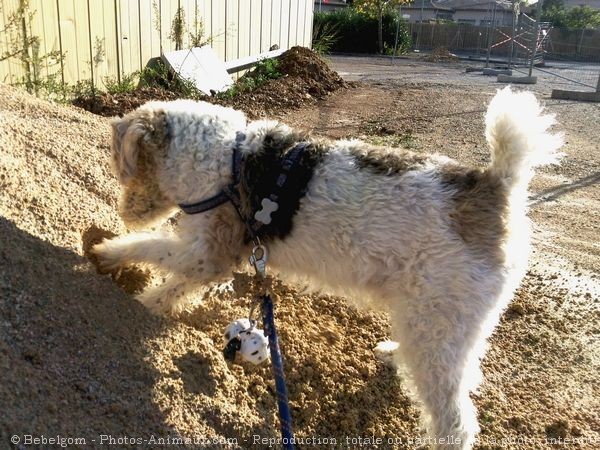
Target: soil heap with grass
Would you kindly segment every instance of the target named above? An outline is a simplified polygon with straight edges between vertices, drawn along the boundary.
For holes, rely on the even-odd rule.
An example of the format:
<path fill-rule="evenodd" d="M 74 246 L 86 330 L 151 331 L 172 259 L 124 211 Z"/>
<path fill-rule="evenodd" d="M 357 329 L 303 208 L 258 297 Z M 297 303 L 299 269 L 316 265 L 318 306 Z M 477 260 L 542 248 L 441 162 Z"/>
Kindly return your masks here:
<path fill-rule="evenodd" d="M 189 89 L 180 89 L 181 85 L 171 78 L 153 82 L 152 86 L 140 87 L 132 91 L 113 94 L 107 93 L 97 93 L 93 95 L 80 96 L 73 101 L 74 105 L 96 114 L 104 116 L 121 116 L 151 100 L 173 100 L 179 98 L 192 98 L 235 108 L 244 111 L 250 119 L 269 116 L 276 117 L 286 110 L 299 107 L 323 98 L 335 91 L 349 86 L 336 72 L 330 69 L 326 61 L 313 51 L 303 47 L 294 47 L 281 55 L 273 67 L 273 72 L 265 75 L 262 65 L 242 76 L 229 91 L 212 96 L 207 96 Z"/>
<path fill-rule="evenodd" d="M 217 103 L 243 110 L 251 118 L 269 115 L 277 116 L 282 111 L 300 107 L 324 98 L 334 91 L 348 86 L 346 82 L 316 53 L 304 47 L 294 47 L 282 55 L 278 61 L 277 69 L 281 73 L 281 77 L 272 79 L 253 90 L 243 91 L 238 95 L 230 97 L 217 98 Z M 245 77 L 255 77 L 255 72 L 251 72 Z M 244 77 L 239 80 L 243 83 Z"/>

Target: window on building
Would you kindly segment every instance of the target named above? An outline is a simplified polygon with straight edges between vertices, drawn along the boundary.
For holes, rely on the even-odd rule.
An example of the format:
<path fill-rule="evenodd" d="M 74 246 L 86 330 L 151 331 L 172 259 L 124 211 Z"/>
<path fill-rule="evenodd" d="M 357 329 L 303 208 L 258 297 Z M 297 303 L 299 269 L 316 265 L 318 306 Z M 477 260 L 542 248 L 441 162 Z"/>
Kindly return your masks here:
<path fill-rule="evenodd" d="M 453 13 L 451 12 L 437 12 L 436 17 L 440 20 L 452 20 L 453 18 Z"/>

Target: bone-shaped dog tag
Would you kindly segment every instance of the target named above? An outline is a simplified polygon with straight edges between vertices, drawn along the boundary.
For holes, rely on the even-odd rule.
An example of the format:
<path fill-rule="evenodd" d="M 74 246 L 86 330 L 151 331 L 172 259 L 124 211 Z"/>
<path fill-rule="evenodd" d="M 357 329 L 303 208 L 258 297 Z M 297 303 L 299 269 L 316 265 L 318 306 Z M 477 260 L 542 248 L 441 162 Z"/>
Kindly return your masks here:
<path fill-rule="evenodd" d="M 266 225 L 270 224 L 272 220 L 271 215 L 273 212 L 277 211 L 279 207 L 278 203 L 271 200 L 267 198 L 263 198 L 261 202 L 262 209 L 255 213 L 254 218 L 258 221 Z"/>

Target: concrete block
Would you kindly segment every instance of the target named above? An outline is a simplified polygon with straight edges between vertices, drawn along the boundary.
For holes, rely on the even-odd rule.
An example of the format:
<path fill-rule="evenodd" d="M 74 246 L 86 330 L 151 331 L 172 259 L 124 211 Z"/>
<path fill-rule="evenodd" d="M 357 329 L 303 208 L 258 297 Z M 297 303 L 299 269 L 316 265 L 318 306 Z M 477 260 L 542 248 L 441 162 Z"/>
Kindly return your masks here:
<path fill-rule="evenodd" d="M 554 89 L 551 94 L 551 98 L 555 99 L 572 100 L 579 101 L 600 102 L 600 91 L 594 92 L 572 91 Z"/>
<path fill-rule="evenodd" d="M 206 46 L 189 49 L 170 52 L 163 54 L 163 58 L 169 67 L 182 78 L 193 82 L 198 89 L 208 95 L 212 92 L 223 92 L 233 85 L 233 80 L 227 71 L 225 66 L 211 47 Z"/>
<path fill-rule="evenodd" d="M 524 84 L 537 84 L 537 77 L 533 76 L 532 77 L 526 76 L 511 76 L 507 75 L 499 74 L 496 81 L 503 83 Z"/>

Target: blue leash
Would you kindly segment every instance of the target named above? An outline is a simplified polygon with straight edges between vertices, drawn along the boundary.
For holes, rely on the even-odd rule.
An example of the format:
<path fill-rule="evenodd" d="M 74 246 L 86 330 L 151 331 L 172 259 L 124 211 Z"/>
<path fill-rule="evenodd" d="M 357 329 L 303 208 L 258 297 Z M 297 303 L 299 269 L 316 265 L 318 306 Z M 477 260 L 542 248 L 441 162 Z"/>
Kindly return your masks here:
<path fill-rule="evenodd" d="M 249 217 L 244 215 L 238 186 L 241 180 L 243 161 L 243 155 L 240 148 L 246 136 L 243 132 L 237 132 L 232 154 L 232 166 L 233 182 L 217 195 L 193 204 L 179 204 L 180 208 L 187 214 L 198 214 L 215 208 L 230 200 L 246 227 L 248 234 L 255 243 L 249 261 L 256 271 L 257 276 L 264 278 L 267 259 L 267 248 L 260 244 L 259 236 L 264 225 L 268 225 L 271 221 L 271 213 L 278 208 L 264 212 L 265 207 L 263 202 L 262 209 Z M 283 447 L 286 450 L 294 450 L 294 439 L 286 385 L 283 369 L 283 363 L 274 321 L 273 302 L 269 294 L 265 293 L 262 297 L 262 314 L 265 334 L 268 338 L 273 372 L 275 379 Z M 281 162 L 281 171 L 271 194 L 261 200 L 276 204 L 279 198 L 280 192 L 288 179 L 290 171 L 301 159 L 309 144 L 305 142 L 300 142 L 293 147 Z M 224 350 L 225 359 L 234 359 L 236 351 L 240 350 L 240 339 L 231 339 Z M 262 216 L 256 216 L 262 212 Z"/>
<path fill-rule="evenodd" d="M 287 450 L 294 450 L 293 439 L 292 421 L 288 401 L 288 395 L 283 368 L 283 363 L 276 330 L 274 322 L 274 311 L 273 302 L 269 294 L 265 294 L 262 299 L 262 314 L 265 334 L 268 338 L 272 363 L 272 369 L 275 380 L 282 438 L 283 448 Z"/>

